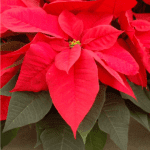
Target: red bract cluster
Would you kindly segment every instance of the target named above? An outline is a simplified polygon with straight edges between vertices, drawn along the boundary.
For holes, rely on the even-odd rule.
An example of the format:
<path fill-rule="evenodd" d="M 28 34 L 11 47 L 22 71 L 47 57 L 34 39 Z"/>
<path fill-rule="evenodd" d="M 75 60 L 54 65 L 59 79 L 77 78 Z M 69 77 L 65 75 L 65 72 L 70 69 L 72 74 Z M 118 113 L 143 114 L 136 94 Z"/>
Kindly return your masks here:
<path fill-rule="evenodd" d="M 16 0 L 5 5 L 2 15 L 2 34 L 8 29 L 14 32 L 20 32 L 37 33 L 31 42 L 18 50 L 2 55 L 2 77 L 6 84 L 17 71 L 21 67 L 19 76 L 16 84 L 14 88 L 11 92 L 20 91 L 29 91 L 38 92 L 43 90 L 48 91 L 56 108 L 62 117 L 70 126 L 75 136 L 79 125 L 91 108 L 94 102 L 99 89 L 99 80 L 103 83 L 110 86 L 135 98 L 134 94 L 126 79 L 128 79 L 138 85 L 145 87 L 147 84 L 146 69 L 150 74 L 150 19 L 148 14 L 137 14 L 132 12 L 131 9 L 137 4 L 136 0 L 110 0 L 88 1 L 56 1 L 49 4 L 45 4 L 42 8 L 39 4 L 41 2 L 37 0 L 32 1 L 24 0 Z M 20 60 L 24 58 L 23 63 L 12 68 L 8 67 Z"/>

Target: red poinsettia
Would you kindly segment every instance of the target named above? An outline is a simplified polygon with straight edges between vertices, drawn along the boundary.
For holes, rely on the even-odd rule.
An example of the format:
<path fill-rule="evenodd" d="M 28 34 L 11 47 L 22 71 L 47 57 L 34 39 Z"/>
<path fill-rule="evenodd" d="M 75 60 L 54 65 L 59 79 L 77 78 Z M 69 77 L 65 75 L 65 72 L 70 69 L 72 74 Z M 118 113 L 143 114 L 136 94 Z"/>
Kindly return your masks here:
<path fill-rule="evenodd" d="M 150 61 L 150 26 L 150 22 L 149 22 L 145 20 L 133 20 L 133 14 L 131 11 L 127 11 L 123 13 L 122 13 L 119 18 L 119 22 L 121 26 L 122 29 L 125 30 L 126 33 L 129 37 L 131 41 L 131 43 L 128 39 L 128 43 L 130 46 L 130 51 L 138 63 L 139 63 L 140 69 L 138 74 L 134 76 L 128 76 L 131 81 L 139 85 L 141 85 L 144 87 L 146 87 L 147 83 L 146 74 L 146 70 L 145 70 L 146 68 L 149 73 L 150 71 L 150 65 L 149 67 Z"/>
<path fill-rule="evenodd" d="M 44 3 L 44 1 L 42 0 L 1 0 L 1 6 L 0 13 L 2 13 L 7 10 L 10 9 L 20 7 L 41 7 Z M 2 22 L 4 21 L 2 19 L 1 23 L 0 32 L 1 35 L 0 36 L 1 36 L 3 37 L 8 29 L 4 26 Z"/>
<path fill-rule="evenodd" d="M 105 17 L 102 15 L 104 22 L 100 21 L 100 14 L 85 11 L 81 12 L 76 15 L 66 10 L 63 11 L 58 17 L 45 13 L 44 10 L 37 8 L 27 9 L 24 8 L 20 9 L 14 9 L 14 12 L 8 11 L 4 13 L 5 19 L 5 25 L 9 28 L 15 31 L 41 32 L 55 36 L 56 37 L 49 37 L 39 33 L 33 40 L 30 45 L 30 47 L 26 53 L 21 69 L 19 77 L 15 87 L 12 91 L 32 91 L 37 92 L 43 90 L 49 90 L 53 103 L 58 111 L 64 119 L 71 127 L 75 136 L 78 127 L 81 122 L 90 109 L 94 101 L 99 89 L 99 85 L 98 78 L 104 83 L 113 87 L 134 97 L 135 97 L 133 92 L 126 80 L 125 76 L 122 74 L 129 75 L 135 75 L 138 71 L 139 68 L 136 62 L 131 55 L 127 51 L 124 45 L 125 44 L 123 40 L 117 40 L 118 37 L 122 32 L 109 25 L 112 19 L 112 15 L 106 15 Z M 8 24 L 8 19 L 11 15 L 12 20 Z M 18 23 L 15 21 L 19 19 L 23 20 Z"/>

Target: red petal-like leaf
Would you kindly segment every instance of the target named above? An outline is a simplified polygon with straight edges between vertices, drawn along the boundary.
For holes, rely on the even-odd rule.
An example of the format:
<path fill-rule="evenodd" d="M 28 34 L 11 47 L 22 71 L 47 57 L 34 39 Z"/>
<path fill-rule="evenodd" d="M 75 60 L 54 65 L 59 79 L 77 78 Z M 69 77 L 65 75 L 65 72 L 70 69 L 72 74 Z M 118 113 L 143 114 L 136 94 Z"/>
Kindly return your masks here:
<path fill-rule="evenodd" d="M 150 49 L 145 48 L 143 45 L 139 40 L 139 39 L 136 38 L 136 36 L 134 36 L 133 41 L 136 48 L 136 50 L 137 56 L 138 54 L 145 67 L 148 72 L 150 73 L 150 64 L 149 66 L 150 62 Z"/>
<path fill-rule="evenodd" d="M 15 32 L 41 32 L 47 34 L 54 35 L 52 36 L 67 38 L 67 37 L 63 31 L 61 29 L 58 23 L 58 18 L 59 17 L 48 14 L 41 8 L 16 8 L 8 10 L 4 12 L 3 11 L 2 18 L 4 26 L 11 30 Z"/>
<path fill-rule="evenodd" d="M 143 0 L 145 3 L 150 5 L 150 0 Z"/>
<path fill-rule="evenodd" d="M 55 39 L 52 39 L 49 43 L 52 48 L 56 51 L 62 51 L 68 48 L 69 48 L 69 42 L 67 42 L 63 39 L 53 38 Z"/>
<path fill-rule="evenodd" d="M 53 65 L 48 71 L 46 77 L 49 89 L 50 94 L 52 98 L 53 103 L 58 111 L 62 117 L 71 127 L 75 137 L 76 137 L 76 132 L 79 125 L 92 106 L 94 102 L 99 89 L 98 76 L 98 72 L 97 67 L 93 58 L 83 51 L 82 51 L 79 59 L 71 69 L 70 68 L 69 74 L 63 71 L 59 70 Z"/>
<path fill-rule="evenodd" d="M 150 22 L 149 22 L 145 20 L 135 20 L 129 23 L 137 30 L 140 31 L 149 31 L 150 29 Z"/>
<path fill-rule="evenodd" d="M 30 48 L 27 52 L 24 59 L 21 69 L 20 75 L 19 76 L 15 87 L 12 91 L 12 92 L 17 91 L 29 91 L 38 92 L 42 90 L 48 90 L 46 80 L 46 75 L 47 71 L 51 65 L 51 64 L 54 60 L 54 58 L 56 54 L 56 52 L 52 50 L 48 43 L 40 42 L 36 44 L 31 44 Z"/>
<path fill-rule="evenodd" d="M 104 0 L 102 4 L 99 6 L 96 7 L 98 8 L 94 11 L 101 12 L 103 12 L 112 14 L 116 16 L 120 16 L 118 15 L 123 11 L 124 11 L 128 10 L 132 8 L 137 4 L 136 0 Z"/>
<path fill-rule="evenodd" d="M 70 69 L 75 63 L 79 58 L 81 53 L 81 49 L 80 45 L 76 44 L 78 45 L 76 45 L 72 48 L 71 49 L 69 48 L 65 50 L 64 50 L 58 54 L 57 55 L 55 59 L 55 64 L 58 69 L 66 71 L 68 74 L 68 72 Z"/>
<path fill-rule="evenodd" d="M 29 48 L 29 44 L 28 44 L 24 46 L 18 50 L 17 50 L 13 52 L 8 53 L 3 55 L 1 55 L 1 69 L 4 69 L 11 65 L 22 55 L 24 55 Z"/>
<path fill-rule="evenodd" d="M 40 7 L 41 1 L 42 0 L 22 0 L 27 7 Z"/>
<path fill-rule="evenodd" d="M 135 32 L 136 37 L 138 38 L 143 45 L 144 47 L 149 48 L 150 48 L 150 31 L 146 31 L 144 32 Z"/>
<path fill-rule="evenodd" d="M 47 13 L 54 15 L 59 15 L 62 11 L 66 10 L 76 12 L 87 10 L 89 10 L 87 9 L 93 5 L 94 4 L 98 2 L 94 1 L 72 1 L 66 2 L 68 1 L 64 1 L 62 2 L 54 2 L 49 4 L 45 4 L 43 8 Z M 104 0 L 100 0 L 102 1 Z"/>
<path fill-rule="evenodd" d="M 118 43 L 117 41 L 114 46 L 110 48 L 97 53 L 97 55 L 107 63 L 107 65 L 118 72 L 119 72 L 126 75 L 134 75 L 138 73 L 139 69 L 139 67 L 136 61 L 135 60 L 127 50 L 124 46 L 125 42 L 124 41 L 120 39 L 119 41 L 118 39 Z"/>
<path fill-rule="evenodd" d="M 146 87 L 147 83 L 147 77 L 145 68 L 143 64 L 142 59 L 140 55 L 141 52 L 139 51 L 131 41 L 132 40 L 128 39 L 127 42 L 130 48 L 127 50 L 130 52 L 137 62 L 139 66 L 139 73 L 136 75 L 132 76 L 128 76 L 129 80 L 138 85 L 140 85 L 144 87 Z"/>
<path fill-rule="evenodd" d="M 126 34 L 130 37 L 131 40 L 133 37 L 135 32 L 134 28 L 130 25 L 129 16 L 127 12 L 123 12 L 123 14 L 122 12 L 118 20 L 118 21 L 120 25 L 122 30 L 125 30 Z"/>
<path fill-rule="evenodd" d="M 150 22 L 150 13 L 133 13 L 136 18 L 137 19 L 142 20 L 146 20 Z"/>
<path fill-rule="evenodd" d="M 75 15 L 70 12 L 66 10 L 64 11 L 60 14 L 58 19 L 60 26 L 64 32 L 74 39 L 77 40 L 79 40 L 81 34 L 83 30 L 83 22 L 75 16 Z"/>
<path fill-rule="evenodd" d="M 10 100 L 11 97 L 9 96 L 10 97 L 4 96 L 1 95 L 0 97 L 1 105 L 1 109 L 0 118 L 0 122 L 2 120 L 6 120 L 7 118 L 8 108 Z"/>
<path fill-rule="evenodd" d="M 83 48 L 91 50 L 100 50 L 107 49 L 111 47 L 115 44 L 118 37 L 122 32 L 123 31 L 120 31 L 109 25 L 100 25 L 95 27 L 94 27 L 85 31 L 82 37 L 81 42 L 83 46 Z"/>
<path fill-rule="evenodd" d="M 21 6 L 26 7 L 26 5 L 21 1 L 23 0 L 1 0 L 2 7 L 3 5 L 16 6 Z"/>
<path fill-rule="evenodd" d="M 126 80 L 126 78 L 124 77 L 125 76 L 116 72 L 112 69 L 105 65 L 104 67 L 104 65 L 102 66 L 99 64 L 98 66 L 99 78 L 101 82 L 114 88 L 131 96 L 136 99 L 136 98 L 131 88 Z M 107 71 L 108 70 L 115 74 L 118 74 L 122 80 L 124 82 L 125 86 L 121 84 L 115 76 L 112 76 L 112 74 L 109 74 L 111 73 Z M 107 67 L 107 70 L 106 69 Z"/>
<path fill-rule="evenodd" d="M 84 30 L 91 28 L 98 25 L 106 25 L 110 24 L 111 20 L 112 22 L 113 15 L 104 13 L 91 12 L 85 11 L 83 11 L 79 13 L 76 15 L 81 21 L 82 19 L 82 21 L 84 25 Z"/>
<path fill-rule="evenodd" d="M 83 50 L 90 54 L 98 63 L 99 61 L 98 67 L 99 77 L 100 81 L 118 90 L 128 94 L 134 98 L 135 98 L 135 96 L 131 88 L 126 80 L 126 78 L 121 74 L 117 72 L 104 63 L 98 56 L 97 54 L 92 51 L 87 50 Z"/>
<path fill-rule="evenodd" d="M 1 71 L 0 79 L 1 83 L 1 88 L 6 84 L 8 83 L 6 82 L 10 82 L 9 81 L 18 71 L 21 65 L 17 65 L 17 66 L 7 69 L 3 71 Z"/>

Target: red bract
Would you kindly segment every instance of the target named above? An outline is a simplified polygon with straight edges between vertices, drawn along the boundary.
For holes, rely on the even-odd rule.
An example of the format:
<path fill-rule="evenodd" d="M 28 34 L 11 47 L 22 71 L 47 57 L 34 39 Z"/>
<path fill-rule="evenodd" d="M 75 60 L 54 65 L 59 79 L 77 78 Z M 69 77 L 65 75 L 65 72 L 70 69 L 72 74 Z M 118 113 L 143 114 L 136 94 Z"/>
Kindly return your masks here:
<path fill-rule="evenodd" d="M 26 45 L 18 50 L 13 52 L 9 52 L 5 54 L 1 53 L 1 72 L 0 76 L 1 82 L 1 87 L 3 87 L 14 75 L 15 74 L 17 73 L 20 68 L 21 64 L 21 62 L 25 53 L 28 49 L 29 48 L 29 44 Z M 18 63 L 18 64 L 15 63 L 19 62 Z"/>
<path fill-rule="evenodd" d="M 150 61 L 150 26 L 150 22 L 149 22 L 145 20 L 132 20 L 132 15 L 130 12 L 131 19 L 129 19 L 129 17 L 128 12 L 124 12 L 126 13 L 122 13 L 119 19 L 119 23 L 120 23 L 122 29 L 125 30 L 126 34 L 127 34 L 134 45 L 130 49 L 130 51 L 136 60 L 139 64 L 141 69 L 140 68 L 139 74 L 131 78 L 129 77 L 130 80 L 135 83 L 142 86 L 146 87 L 147 82 L 145 78 L 147 77 L 145 76 L 146 72 L 144 68 L 143 70 L 143 65 L 150 73 L 150 65 L 149 67 Z M 130 45 L 131 47 L 131 44 Z M 136 48 L 133 48 L 134 47 Z"/>
<path fill-rule="evenodd" d="M 145 3 L 150 5 L 150 0 L 143 0 Z"/>
<path fill-rule="evenodd" d="M 76 12 L 77 13 L 81 11 L 87 10 L 92 7 L 98 3 L 97 1 L 63 1 L 59 2 L 57 1 L 49 4 L 45 4 L 43 7 L 43 8 L 47 13 L 55 15 L 59 15 L 63 10 L 67 10 L 72 12 Z M 99 0 L 99 2 L 100 2 L 104 0 Z"/>
<path fill-rule="evenodd" d="M 8 108 L 10 100 L 11 97 L 9 96 L 10 97 L 4 96 L 1 95 L 0 97 L 1 107 L 0 118 L 0 122 L 2 120 L 6 120 L 7 118 Z"/>
<path fill-rule="evenodd" d="M 137 1 L 135 0 L 104 0 L 101 2 L 102 3 L 96 6 L 97 7 L 95 11 L 98 12 L 103 12 L 112 14 L 116 17 L 118 17 L 122 11 L 125 11 L 134 7 L 137 3 Z"/>
<path fill-rule="evenodd" d="M 39 7 L 43 5 L 44 3 L 44 1 L 42 0 L 1 0 L 1 8 L 0 12 L 1 11 L 0 13 L 4 13 L 3 12 L 9 9 L 23 7 Z M 7 35 L 6 31 L 8 30 L 7 27 L 4 26 L 2 22 L 3 22 L 3 18 L 1 22 L 0 32 L 2 35 L 1 34 L 2 38 L 5 34 L 6 33 Z"/>
<path fill-rule="evenodd" d="M 115 16 L 116 17 L 118 17 L 122 11 L 125 11 L 132 8 L 137 4 L 136 0 L 106 0 L 88 1 L 69 1 L 65 0 L 67 1 L 57 1 L 49 4 L 45 4 L 44 7 L 43 7 L 46 12 L 56 15 L 59 15 L 62 11 L 66 9 L 70 11 L 77 12 L 85 10 L 87 10 L 95 12 L 95 11 L 98 12 L 111 14 Z"/>
<path fill-rule="evenodd" d="M 137 18 L 135 19 L 146 20 L 150 22 L 150 13 L 132 13 L 132 15 L 133 15 Z"/>
<path fill-rule="evenodd" d="M 6 26 L 15 31 L 41 32 L 56 36 L 54 37 L 49 37 L 39 33 L 33 40 L 30 45 L 30 47 L 26 53 L 21 69 L 19 77 L 15 87 L 11 92 L 18 91 L 31 91 L 36 92 L 49 89 L 49 90 L 53 103 L 60 114 L 71 127 L 75 136 L 76 136 L 76 132 L 79 125 L 92 106 L 94 102 L 99 89 L 98 77 L 103 82 L 113 87 L 134 97 L 135 98 L 134 94 L 123 74 L 128 75 L 135 75 L 138 71 L 138 65 L 123 45 L 123 41 L 117 40 L 118 37 L 122 32 L 109 25 L 112 19 L 112 15 L 102 15 L 106 24 L 101 23 L 95 13 L 85 11 L 81 12 L 76 15 L 66 10 L 61 13 L 59 17 L 47 14 L 41 9 L 21 9 L 8 11 L 3 14 L 4 22 Z M 88 16 L 91 20 L 91 22 L 88 21 Z M 94 63 L 96 59 L 97 63 Z M 111 78 L 111 84 L 109 82 Z"/>

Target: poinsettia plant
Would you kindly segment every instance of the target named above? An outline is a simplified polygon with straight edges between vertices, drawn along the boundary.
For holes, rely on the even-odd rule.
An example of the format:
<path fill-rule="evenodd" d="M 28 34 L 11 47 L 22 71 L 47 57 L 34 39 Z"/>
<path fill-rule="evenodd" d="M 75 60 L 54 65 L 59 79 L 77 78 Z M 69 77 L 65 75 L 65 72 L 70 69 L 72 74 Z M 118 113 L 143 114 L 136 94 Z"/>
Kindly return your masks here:
<path fill-rule="evenodd" d="M 36 124 L 37 140 L 36 147 L 42 144 L 45 150 L 65 149 L 72 150 L 80 149 L 85 150 L 102 150 L 106 142 L 107 134 L 121 150 L 127 150 L 128 138 L 128 130 L 131 116 L 150 131 L 150 51 L 150 14 L 149 10 L 150 6 L 148 0 L 121 0 L 100 0 L 92 1 L 70 0 L 10 0 L 6 1 L 2 0 L 1 7 L 1 74 L 1 123 L 2 148 L 8 144 L 17 134 L 20 127 L 31 124 Z"/>

